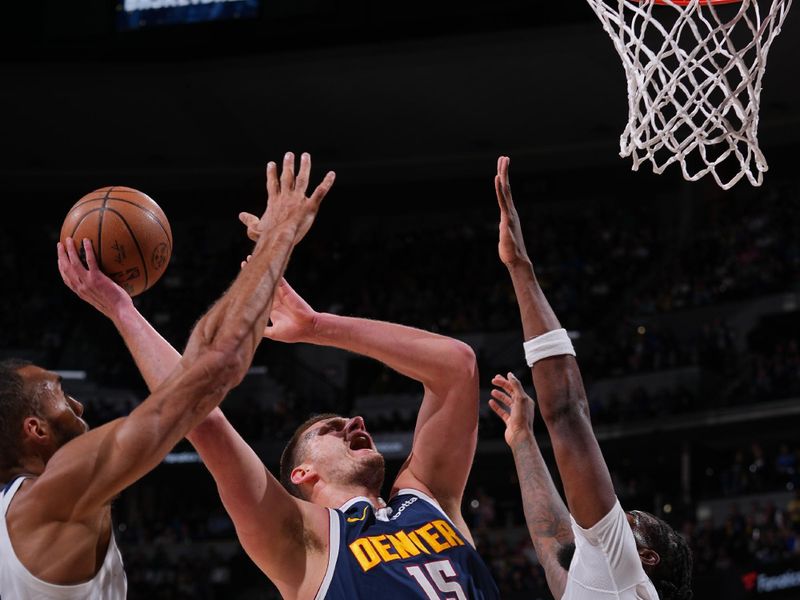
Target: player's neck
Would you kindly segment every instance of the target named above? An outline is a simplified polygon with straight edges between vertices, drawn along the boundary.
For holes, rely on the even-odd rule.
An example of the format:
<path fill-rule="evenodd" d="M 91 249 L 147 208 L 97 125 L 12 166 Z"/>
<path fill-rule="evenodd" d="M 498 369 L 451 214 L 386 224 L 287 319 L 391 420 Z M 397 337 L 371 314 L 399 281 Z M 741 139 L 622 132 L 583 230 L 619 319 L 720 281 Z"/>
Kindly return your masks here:
<path fill-rule="evenodd" d="M 38 457 L 28 457 L 19 464 L 13 467 L 6 469 L 0 470 L 0 485 L 5 485 L 17 477 L 22 475 L 31 476 L 39 476 L 44 470 L 45 463 Z"/>
<path fill-rule="evenodd" d="M 326 484 L 322 486 L 318 484 L 313 490 L 311 498 L 312 503 L 332 508 L 338 508 L 350 500 L 357 497 L 365 497 L 375 508 L 379 508 L 385 505 L 379 494 L 379 490 L 371 490 L 361 486 Z"/>

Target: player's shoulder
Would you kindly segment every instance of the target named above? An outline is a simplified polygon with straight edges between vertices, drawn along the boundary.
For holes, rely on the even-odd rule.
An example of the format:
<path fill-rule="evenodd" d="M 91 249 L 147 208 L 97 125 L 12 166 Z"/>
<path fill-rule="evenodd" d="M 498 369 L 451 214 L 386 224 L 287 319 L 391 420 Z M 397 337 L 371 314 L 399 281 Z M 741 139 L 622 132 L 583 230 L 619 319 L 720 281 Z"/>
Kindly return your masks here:
<path fill-rule="evenodd" d="M 426 521 L 441 520 L 450 522 L 450 518 L 436 499 L 424 491 L 413 488 L 403 488 L 396 491 L 387 504 L 388 520 L 393 523 L 404 524 Z"/>
<path fill-rule="evenodd" d="M 432 496 L 424 491 L 414 488 L 403 488 L 395 491 L 389 500 L 388 505 L 394 514 L 399 514 L 418 503 L 417 509 L 421 508 L 432 509 L 438 512 L 442 512 L 441 506 Z"/>

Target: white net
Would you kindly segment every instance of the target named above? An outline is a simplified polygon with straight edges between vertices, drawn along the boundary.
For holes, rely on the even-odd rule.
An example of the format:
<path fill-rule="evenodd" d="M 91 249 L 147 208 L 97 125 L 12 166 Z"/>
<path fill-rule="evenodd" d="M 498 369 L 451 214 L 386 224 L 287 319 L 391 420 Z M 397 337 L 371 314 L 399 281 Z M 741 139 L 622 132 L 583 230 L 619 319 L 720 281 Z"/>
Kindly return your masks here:
<path fill-rule="evenodd" d="M 657 3 L 653 0 L 587 0 L 611 37 L 623 63 L 628 85 L 629 122 L 620 139 L 622 157 L 632 156 L 634 171 L 648 159 L 657 174 L 673 163 L 680 163 L 685 180 L 695 181 L 710 173 L 723 189 L 729 189 L 745 175 L 754 187 L 760 185 L 768 166 L 758 144 L 759 102 L 768 53 L 793 0 L 745 0 L 730 4 L 711 4 L 706 0 L 663 0 Z"/>

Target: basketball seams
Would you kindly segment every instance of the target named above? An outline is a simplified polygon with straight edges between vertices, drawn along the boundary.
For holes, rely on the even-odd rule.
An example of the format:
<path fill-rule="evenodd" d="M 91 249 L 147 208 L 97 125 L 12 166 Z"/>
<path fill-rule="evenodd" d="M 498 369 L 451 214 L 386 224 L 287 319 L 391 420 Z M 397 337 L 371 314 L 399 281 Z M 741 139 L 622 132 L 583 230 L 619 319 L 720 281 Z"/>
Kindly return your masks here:
<path fill-rule="evenodd" d="M 124 216 L 120 212 L 113 208 L 107 206 L 106 210 L 116 215 L 123 223 L 135 245 L 141 260 L 142 266 L 144 273 L 145 283 L 142 292 L 147 290 L 149 287 L 148 266 L 140 245 L 133 230 L 128 223 Z"/>
<path fill-rule="evenodd" d="M 102 201 L 107 198 L 109 200 L 117 200 L 135 204 L 137 203 L 118 196 L 109 196 L 112 190 L 117 194 L 129 194 L 134 197 L 143 197 L 148 199 L 155 204 L 154 200 L 139 190 L 122 186 L 108 186 L 94 191 L 80 199 L 70 210 L 71 212 L 88 203 L 98 201 Z M 150 210 L 143 207 L 144 210 Z"/>
<path fill-rule="evenodd" d="M 100 209 L 100 213 L 98 221 L 97 247 L 97 260 L 98 264 L 103 264 L 102 259 L 102 228 L 104 217 L 109 195 L 113 189 L 113 187 L 109 187 L 106 191 L 103 199 L 103 203 Z"/>
<path fill-rule="evenodd" d="M 171 231 L 168 231 L 157 214 L 153 211 L 133 201 L 117 197 L 108 197 L 108 200 L 113 201 L 120 202 L 132 205 L 140 209 L 149 217 L 161 228 L 165 235 L 169 244 L 170 252 L 172 251 L 172 240 Z"/>
<path fill-rule="evenodd" d="M 118 186 L 108 186 L 86 195 L 71 208 L 62 227 L 62 240 L 69 234 L 74 240 L 76 235 L 93 240 L 97 261 L 105 273 L 116 273 L 130 295 L 135 296 L 145 291 L 160 278 L 172 252 L 173 239 L 169 222 L 160 207 L 147 195 L 133 188 Z M 144 269 L 144 277 L 134 272 L 138 262 L 138 269 Z M 151 259 L 154 272 L 150 278 Z M 107 258 L 109 271 L 103 265 Z M 132 275 L 137 278 L 126 282 Z M 146 237 L 136 238 L 141 233 Z M 104 248 L 105 243 L 109 243 L 109 248 Z"/>
<path fill-rule="evenodd" d="M 89 198 L 79 200 L 69 211 L 72 212 L 81 207 L 89 203 L 94 202 L 102 202 L 104 198 L 103 194 Z"/>
<path fill-rule="evenodd" d="M 90 210 L 82 215 L 72 230 L 68 237 L 72 237 L 74 240 L 74 235 L 77 230 L 80 226 L 86 219 L 90 215 L 103 210 L 99 207 Z"/>

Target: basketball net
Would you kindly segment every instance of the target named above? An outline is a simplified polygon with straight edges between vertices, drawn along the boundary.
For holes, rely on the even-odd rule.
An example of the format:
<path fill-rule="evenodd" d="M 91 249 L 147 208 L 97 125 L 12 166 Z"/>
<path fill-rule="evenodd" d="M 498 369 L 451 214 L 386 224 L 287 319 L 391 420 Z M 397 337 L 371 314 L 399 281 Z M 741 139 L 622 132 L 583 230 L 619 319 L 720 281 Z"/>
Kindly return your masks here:
<path fill-rule="evenodd" d="M 734 4 L 717 0 L 588 0 L 622 59 L 627 81 L 629 110 L 629 122 L 620 139 L 621 157 L 632 156 L 634 171 L 647 159 L 651 162 L 655 173 L 661 174 L 670 164 L 680 163 L 685 180 L 695 181 L 710 173 L 723 189 L 729 189 L 745 175 L 753 186 L 760 186 L 768 166 L 758 144 L 759 101 L 768 52 L 790 8 L 792 0 L 743 0 Z M 758 5 L 771 4 L 765 14 Z"/>

